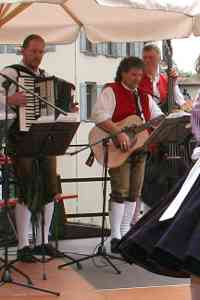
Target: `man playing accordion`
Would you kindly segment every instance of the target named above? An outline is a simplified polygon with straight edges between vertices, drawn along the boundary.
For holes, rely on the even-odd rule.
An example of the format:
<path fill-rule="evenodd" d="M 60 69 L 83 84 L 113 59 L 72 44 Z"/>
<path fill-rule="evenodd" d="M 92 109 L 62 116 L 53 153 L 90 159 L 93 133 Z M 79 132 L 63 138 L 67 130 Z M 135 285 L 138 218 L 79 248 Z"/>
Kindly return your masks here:
<path fill-rule="evenodd" d="M 42 206 L 44 209 L 44 217 L 45 221 L 44 228 L 44 243 L 45 255 L 50 256 L 54 256 L 57 254 L 55 249 L 48 243 L 48 236 L 54 209 L 54 201 L 59 201 L 61 195 L 58 186 L 56 168 L 56 157 L 44 157 L 40 162 L 35 162 L 33 158 L 19 157 L 15 155 L 16 142 L 19 134 L 19 107 L 26 106 L 28 99 L 24 92 L 18 91 L 15 85 L 11 84 L 9 88 L 8 97 L 8 102 L 9 108 L 15 111 L 17 117 L 14 123 L 9 130 L 9 151 L 13 152 L 8 154 L 11 155 L 17 180 L 17 192 L 18 202 L 15 211 L 18 240 L 18 246 L 17 255 L 18 259 L 24 262 L 36 262 L 34 255 L 43 253 L 40 214 L 37 218 L 38 230 L 37 229 L 36 245 L 33 250 L 30 247 L 28 238 L 31 215 L 38 215 Z M 4 69 L 3 73 L 15 80 L 18 81 L 21 72 L 30 74 L 28 76 L 43 78 L 47 76 L 47 72 L 39 68 L 45 51 L 45 42 L 42 37 L 33 34 L 29 36 L 24 40 L 22 48 L 22 60 L 19 65 L 10 66 Z M 40 167 L 40 176 L 34 175 L 34 164 L 37 163 Z M 37 185 L 39 176 L 41 179 L 41 188 Z M 31 194 L 31 191 L 35 191 L 35 195 Z M 5 101 L 3 95 L 1 101 Z M 1 83 L 3 83 L 3 78 Z"/>

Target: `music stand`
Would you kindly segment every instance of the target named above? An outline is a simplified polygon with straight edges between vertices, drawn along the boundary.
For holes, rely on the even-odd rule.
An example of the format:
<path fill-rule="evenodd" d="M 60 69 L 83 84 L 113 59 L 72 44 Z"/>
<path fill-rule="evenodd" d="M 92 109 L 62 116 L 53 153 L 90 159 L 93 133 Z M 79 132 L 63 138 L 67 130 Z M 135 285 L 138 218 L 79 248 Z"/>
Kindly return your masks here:
<path fill-rule="evenodd" d="M 35 123 L 31 125 L 29 132 L 23 133 L 23 138 L 19 141 L 17 145 L 17 149 L 16 153 L 18 157 L 31 157 L 37 160 L 47 156 L 57 156 L 65 154 L 65 153 L 73 138 L 79 126 L 80 122 L 68 122 L 56 121 L 54 122 Z M 45 222 L 44 217 L 44 208 L 41 211 L 41 218 L 42 242 L 42 247 L 44 247 L 44 226 Z M 60 252 L 59 257 L 67 258 L 76 263 L 76 261 L 70 256 Z M 43 265 L 46 262 L 44 253 L 42 256 L 42 261 Z M 43 279 L 46 280 L 46 274 L 43 268 Z M 78 262 L 76 267 L 80 268 L 80 264 Z"/>
<path fill-rule="evenodd" d="M 20 132 L 21 135 L 17 143 L 16 152 L 17 157 L 35 157 L 37 158 L 43 156 L 55 156 L 64 155 L 76 132 L 79 126 L 80 122 L 68 122 L 56 121 L 54 122 L 36 122 L 32 124 L 28 132 Z"/>
<path fill-rule="evenodd" d="M 184 116 L 176 117 L 168 117 L 161 121 L 160 126 L 155 129 L 148 139 L 144 145 L 144 147 L 148 146 L 151 144 L 167 144 L 176 143 L 181 144 L 185 142 L 191 135 L 190 115 L 182 115 Z"/>
<path fill-rule="evenodd" d="M 170 191 L 173 186 L 174 182 L 185 172 L 190 168 L 191 160 L 190 161 L 189 140 L 192 135 L 191 129 L 190 114 L 179 116 L 177 112 L 177 117 L 168 117 L 163 120 L 158 128 L 155 129 L 146 142 L 143 149 L 147 149 L 149 145 L 164 145 L 164 152 L 166 148 L 167 155 L 163 157 L 165 161 L 165 173 L 167 190 Z M 176 150 L 180 147 L 181 152 Z"/>
<path fill-rule="evenodd" d="M 80 124 L 79 122 L 64 122 L 58 121 L 60 122 L 40 123 L 36 123 L 31 126 L 29 132 L 23 133 L 20 140 L 18 141 L 16 154 L 20 157 L 31 157 L 35 159 L 41 159 L 45 156 L 56 156 L 64 154 Z M 59 295 L 59 293 L 34 287 L 11 281 L 12 283 L 33 289 L 50 293 L 55 295 Z M 44 226 L 45 222 L 44 217 L 44 209 L 42 209 L 41 214 L 41 219 L 42 227 L 41 225 L 42 235 L 42 247 L 44 247 Z M 44 253 L 43 251 L 42 259 L 43 267 L 46 261 Z M 63 257 L 70 259 L 74 262 L 75 260 L 69 256 L 63 254 Z M 46 276 L 44 268 L 43 269 L 43 278 L 45 281 Z M 13 263 L 11 262 L 9 265 Z"/>
<path fill-rule="evenodd" d="M 8 139 L 8 93 L 10 84 L 13 83 L 15 86 L 20 87 L 28 93 L 35 96 L 37 98 L 42 102 L 52 107 L 55 111 L 67 116 L 67 113 L 61 109 L 50 103 L 45 99 L 37 94 L 27 89 L 14 80 L 8 76 L 1 73 L 0 72 L 0 76 L 4 77 L 6 80 L 3 84 L 5 91 L 6 100 L 5 111 L 5 125 L 4 130 L 5 136 L 4 149 L 5 157 L 4 180 L 3 189 L 3 193 L 5 201 L 5 205 L 6 217 L 8 213 L 9 186 L 8 158 L 8 151 L 7 147 Z M 58 296 L 60 295 L 60 293 L 45 289 L 39 288 L 32 286 L 32 282 L 28 276 L 21 271 L 12 265 L 17 261 L 17 259 L 8 263 L 8 244 L 5 247 L 5 261 L 2 259 L 0 259 L 4 264 L 0 269 L 1 271 L 3 268 L 3 273 L 1 277 L 0 283 L 0 287 L 7 283 L 16 285 L 51 294 Z M 54 155 L 55 150 L 58 148 L 53 141 L 57 141 L 56 137 L 50 132 L 46 131 L 43 137 L 47 137 L 47 141 L 43 140 L 41 142 L 41 147 L 35 150 L 40 151 L 34 153 L 39 155 L 44 154 L 42 150 L 46 150 L 49 145 L 54 145 L 53 154 Z M 13 280 L 11 274 L 11 269 L 19 273 L 27 279 L 27 284 L 20 283 Z M 29 142 L 32 148 L 32 142 L 30 138 L 31 136 L 38 144 L 38 138 L 34 139 L 32 134 L 27 134 L 22 134 L 20 139 L 19 146 L 24 145 L 23 141 L 23 137 Z M 61 125 L 55 125 L 53 122 L 52 126 L 48 127 L 49 131 L 51 129 L 57 131 L 63 138 L 63 134 L 60 134 L 62 130 L 64 126 L 58 127 Z M 42 212 L 42 224 L 44 228 L 44 215 Z M 44 246 L 44 230 L 42 230 L 42 234 L 43 244 Z M 65 150 L 60 150 L 59 148 L 61 154 L 65 153 Z M 70 138 L 70 143 L 73 136 L 71 133 Z M 45 257 L 43 254 L 43 262 L 45 262 Z M 43 277 L 45 280 L 46 278 L 45 273 Z M 63 129 L 67 129 L 65 125 Z M 61 145 L 63 146 L 66 145 L 65 143 Z M 56 124 L 62 123 L 61 121 Z M 79 124 L 77 123 L 77 129 Z M 64 130 L 64 131 L 66 134 L 66 130 Z M 66 137 L 64 135 L 64 140 Z M 27 149 L 25 147 L 23 150 Z"/>

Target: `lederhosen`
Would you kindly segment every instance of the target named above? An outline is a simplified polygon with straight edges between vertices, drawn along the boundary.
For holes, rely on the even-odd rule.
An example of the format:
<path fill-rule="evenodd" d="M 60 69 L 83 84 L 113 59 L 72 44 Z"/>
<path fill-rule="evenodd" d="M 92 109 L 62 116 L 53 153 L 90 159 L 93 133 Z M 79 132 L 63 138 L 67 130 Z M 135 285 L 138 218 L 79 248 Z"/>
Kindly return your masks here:
<path fill-rule="evenodd" d="M 141 196 L 142 188 L 143 184 L 146 154 L 143 152 L 136 153 L 132 156 L 118 168 L 109 169 L 109 173 L 111 178 L 111 190 L 110 201 L 117 202 L 121 203 L 125 201 L 133 202 Z M 124 88 L 121 84 L 113 83 L 106 86 L 112 88 L 115 95 L 116 103 L 116 107 L 112 119 L 114 122 L 118 122 L 127 117 L 131 115 L 135 114 L 141 117 L 143 116 L 147 121 L 150 117 L 150 112 L 148 102 L 148 96 L 144 94 L 139 91 L 138 95 L 132 95 L 132 93 Z"/>
<path fill-rule="evenodd" d="M 23 138 L 24 132 L 19 132 L 19 115 L 15 122 L 12 126 L 9 131 L 9 151 L 13 161 L 14 168 L 15 174 L 17 181 L 17 194 L 19 202 L 23 203 L 28 206 L 32 213 L 38 213 L 43 206 L 48 203 L 53 201 L 54 196 L 59 192 L 56 169 L 56 157 L 53 156 L 49 157 L 42 157 L 32 158 L 20 157 L 16 156 L 16 149 L 19 139 Z M 18 74 L 18 78 L 23 73 L 36 77 L 36 75 L 24 67 L 20 65 L 14 65 L 8 67 L 15 69 Z M 45 76 L 43 70 L 40 70 L 41 77 Z M 19 111 L 16 108 L 17 116 Z"/>

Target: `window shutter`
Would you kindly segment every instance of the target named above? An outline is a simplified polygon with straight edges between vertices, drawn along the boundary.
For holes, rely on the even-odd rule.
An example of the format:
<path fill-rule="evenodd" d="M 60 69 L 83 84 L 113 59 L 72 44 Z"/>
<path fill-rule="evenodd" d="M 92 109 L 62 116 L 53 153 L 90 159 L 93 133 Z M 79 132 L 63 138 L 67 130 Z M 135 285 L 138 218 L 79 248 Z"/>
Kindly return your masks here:
<path fill-rule="evenodd" d="M 87 51 L 86 42 L 86 36 L 84 32 L 82 30 L 80 33 L 80 51 L 83 52 Z"/>
<path fill-rule="evenodd" d="M 96 46 L 97 47 L 96 51 L 97 55 L 103 55 L 103 43 L 97 43 Z"/>
<path fill-rule="evenodd" d="M 81 121 L 86 121 L 87 119 L 87 98 L 86 83 L 80 83 L 80 117 Z"/>
<path fill-rule="evenodd" d="M 144 43 L 142 42 L 136 42 L 134 43 L 135 45 L 135 56 L 142 58 L 142 51 Z"/>
<path fill-rule="evenodd" d="M 126 50 L 127 46 L 126 48 L 127 44 L 126 46 L 127 43 L 121 43 L 121 55 L 122 57 L 126 57 L 127 55 L 127 48 Z"/>
<path fill-rule="evenodd" d="M 110 56 L 110 43 L 108 42 L 106 43 L 105 44 L 105 56 Z"/>
<path fill-rule="evenodd" d="M 92 43 L 90 42 L 92 45 L 92 50 L 91 54 L 95 56 L 96 54 L 97 56 L 97 44 L 96 43 Z"/>
<path fill-rule="evenodd" d="M 115 57 L 122 57 L 122 43 L 116 43 L 117 52 L 117 56 Z"/>
<path fill-rule="evenodd" d="M 136 53 L 135 44 L 136 43 L 132 42 L 130 44 L 130 56 L 137 56 Z"/>
<path fill-rule="evenodd" d="M 107 54 L 107 43 L 102 43 L 102 55 L 106 56 Z"/>
<path fill-rule="evenodd" d="M 111 47 L 112 51 L 111 52 L 111 56 L 117 58 L 118 56 L 118 43 L 111 43 Z"/>

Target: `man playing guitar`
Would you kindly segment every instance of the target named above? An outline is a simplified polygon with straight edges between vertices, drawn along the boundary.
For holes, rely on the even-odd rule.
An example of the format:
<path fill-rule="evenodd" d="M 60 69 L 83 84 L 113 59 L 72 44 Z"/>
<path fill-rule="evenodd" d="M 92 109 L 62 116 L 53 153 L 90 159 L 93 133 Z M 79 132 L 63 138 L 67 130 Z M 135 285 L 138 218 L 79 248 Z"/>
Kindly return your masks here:
<path fill-rule="evenodd" d="M 114 134 L 120 133 L 116 136 L 122 152 L 128 151 L 131 146 L 130 137 L 124 132 L 119 133 L 119 127 L 115 124 L 132 115 L 138 115 L 144 122 L 155 118 L 162 115 L 162 112 L 151 96 L 139 90 L 138 87 L 143 75 L 144 65 L 141 59 L 134 57 L 123 58 L 120 64 L 117 71 L 115 82 L 107 84 L 98 98 L 93 111 L 92 118 L 99 127 L 107 132 Z M 115 168 L 110 168 L 109 172 L 111 180 L 110 211 L 111 235 L 111 251 L 117 253 L 118 251 L 118 242 L 128 231 L 132 222 L 134 223 L 137 219 L 138 211 L 136 203 L 140 200 L 143 183 L 145 167 L 145 154 L 141 151 L 133 155 L 120 166 Z"/>

